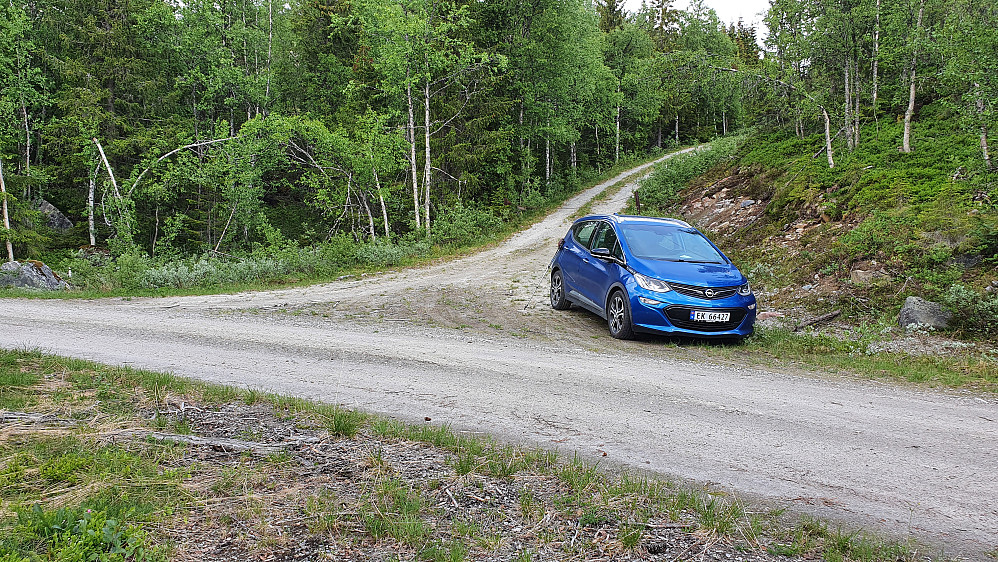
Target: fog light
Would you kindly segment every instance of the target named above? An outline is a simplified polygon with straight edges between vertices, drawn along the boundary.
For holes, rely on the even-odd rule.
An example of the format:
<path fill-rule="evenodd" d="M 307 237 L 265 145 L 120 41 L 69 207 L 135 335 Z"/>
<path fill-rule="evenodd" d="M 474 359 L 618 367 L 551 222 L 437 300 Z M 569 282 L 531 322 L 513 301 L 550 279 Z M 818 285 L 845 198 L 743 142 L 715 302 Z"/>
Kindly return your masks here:
<path fill-rule="evenodd" d="M 661 304 L 661 303 L 662 302 L 651 299 L 644 297 L 639 297 L 639 302 L 640 302 L 645 305 L 651 306 L 655 306 Z"/>
<path fill-rule="evenodd" d="M 756 304 L 751 304 L 750 306 L 749 304 L 747 308 L 750 310 L 755 310 L 756 306 Z"/>

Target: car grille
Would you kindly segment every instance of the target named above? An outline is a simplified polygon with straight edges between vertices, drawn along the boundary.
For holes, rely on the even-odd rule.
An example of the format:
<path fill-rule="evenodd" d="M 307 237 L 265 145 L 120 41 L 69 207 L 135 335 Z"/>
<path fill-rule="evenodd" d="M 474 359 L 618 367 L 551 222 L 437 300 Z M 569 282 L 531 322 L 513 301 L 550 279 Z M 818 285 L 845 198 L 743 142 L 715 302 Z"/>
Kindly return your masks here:
<path fill-rule="evenodd" d="M 700 287 L 678 284 L 669 282 L 669 286 L 678 293 L 691 297 L 708 300 L 713 300 L 726 298 L 735 294 L 739 287 Z M 704 291 L 709 290 L 713 291 L 713 295 L 707 296 Z"/>
<path fill-rule="evenodd" d="M 734 330 L 740 325 L 746 314 L 746 310 L 742 308 L 717 308 L 695 309 L 689 307 L 675 306 L 670 306 L 663 311 L 671 324 L 678 328 L 706 332 L 717 332 Z M 729 322 L 701 322 L 689 320 L 691 310 L 708 310 L 711 312 L 727 312 L 731 314 Z"/>

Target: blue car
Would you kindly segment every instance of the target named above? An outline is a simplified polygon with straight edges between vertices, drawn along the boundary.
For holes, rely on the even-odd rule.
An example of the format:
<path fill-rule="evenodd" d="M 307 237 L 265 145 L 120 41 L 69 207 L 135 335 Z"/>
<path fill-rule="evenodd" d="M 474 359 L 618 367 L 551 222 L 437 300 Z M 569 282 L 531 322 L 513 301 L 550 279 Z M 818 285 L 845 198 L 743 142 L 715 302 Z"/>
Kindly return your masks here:
<path fill-rule="evenodd" d="M 696 229 L 680 220 L 614 214 L 586 216 L 574 222 L 568 233 L 558 244 L 558 249 L 550 265 L 550 305 L 557 310 L 565 310 L 574 304 L 606 318 L 612 337 L 629 340 L 636 332 L 716 338 L 741 339 L 752 333 L 756 315 L 756 301 L 747 279 L 715 245 Z"/>

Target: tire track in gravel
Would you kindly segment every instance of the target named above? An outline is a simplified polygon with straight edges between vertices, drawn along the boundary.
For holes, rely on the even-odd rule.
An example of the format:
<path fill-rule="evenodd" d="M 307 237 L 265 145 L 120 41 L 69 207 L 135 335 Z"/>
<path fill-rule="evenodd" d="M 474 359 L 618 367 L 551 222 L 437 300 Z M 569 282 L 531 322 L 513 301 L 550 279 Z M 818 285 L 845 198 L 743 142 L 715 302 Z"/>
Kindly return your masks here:
<path fill-rule="evenodd" d="M 964 559 L 981 559 L 998 546 L 998 399 L 959 392 L 937 392 L 829 376 L 797 375 L 703 364 L 656 340 L 632 342 L 610 340 L 602 323 L 584 312 L 554 313 L 547 305 L 547 263 L 573 212 L 621 176 L 576 196 L 550 216 L 494 248 L 450 262 L 337 283 L 254 293 L 158 299 L 63 301 L 0 299 L 5 325 L 0 332 L 0 347 L 30 348 L 109 363 L 167 371 L 205 380 L 304 396 L 413 420 L 424 419 L 589 455 L 608 454 L 605 460 L 731 490 L 797 511 L 926 541 Z M 462 327 L 430 320 L 447 317 L 452 322 L 502 323 L 522 331 Z M 593 210 L 610 213 L 625 204 L 634 183 Z M 410 315 L 398 323 L 384 314 L 403 301 L 398 310 Z"/>

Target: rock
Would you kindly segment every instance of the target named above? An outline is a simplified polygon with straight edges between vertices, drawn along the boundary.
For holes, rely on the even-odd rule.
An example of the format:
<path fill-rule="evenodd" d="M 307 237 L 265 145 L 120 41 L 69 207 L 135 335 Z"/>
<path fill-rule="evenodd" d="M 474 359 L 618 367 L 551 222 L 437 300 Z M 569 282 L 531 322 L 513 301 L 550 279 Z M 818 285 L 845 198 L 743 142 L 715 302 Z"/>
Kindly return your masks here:
<path fill-rule="evenodd" d="M 755 204 L 757 202 L 754 200 L 750 199 L 746 199 L 740 203 L 740 208 L 746 208 Z"/>
<path fill-rule="evenodd" d="M 854 284 L 869 284 L 881 280 L 889 281 L 893 279 L 891 276 L 881 270 L 871 270 L 853 269 L 850 273 L 850 281 Z"/>
<path fill-rule="evenodd" d="M 38 210 L 44 214 L 46 218 L 46 223 L 49 228 L 61 232 L 68 230 L 73 228 L 73 223 L 57 208 L 49 202 L 45 200 L 41 200 L 38 206 Z"/>
<path fill-rule="evenodd" d="M 945 310 L 940 304 L 917 297 L 909 296 L 906 300 L 899 314 L 899 325 L 903 328 L 919 325 L 928 326 L 938 330 L 947 329 L 949 321 L 951 317 L 951 313 Z"/>
<path fill-rule="evenodd" d="M 809 291 L 813 289 L 815 287 L 811 284 L 806 284 L 801 287 L 802 292 L 803 291 Z"/>
<path fill-rule="evenodd" d="M 68 284 L 57 276 L 48 266 L 40 262 L 34 260 L 22 262 L 7 262 L 0 265 L 0 287 L 7 287 L 48 290 L 58 290 L 68 288 Z"/>

